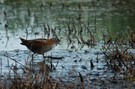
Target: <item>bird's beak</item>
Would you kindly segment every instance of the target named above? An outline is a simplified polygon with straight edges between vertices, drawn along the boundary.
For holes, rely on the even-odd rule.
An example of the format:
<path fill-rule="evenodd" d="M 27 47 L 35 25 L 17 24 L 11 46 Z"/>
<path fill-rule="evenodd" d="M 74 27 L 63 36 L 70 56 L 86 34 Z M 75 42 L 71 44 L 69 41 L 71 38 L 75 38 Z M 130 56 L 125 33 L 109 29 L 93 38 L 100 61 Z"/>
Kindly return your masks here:
<path fill-rule="evenodd" d="M 58 40 L 58 44 L 61 45 L 60 40 L 59 38 Z"/>

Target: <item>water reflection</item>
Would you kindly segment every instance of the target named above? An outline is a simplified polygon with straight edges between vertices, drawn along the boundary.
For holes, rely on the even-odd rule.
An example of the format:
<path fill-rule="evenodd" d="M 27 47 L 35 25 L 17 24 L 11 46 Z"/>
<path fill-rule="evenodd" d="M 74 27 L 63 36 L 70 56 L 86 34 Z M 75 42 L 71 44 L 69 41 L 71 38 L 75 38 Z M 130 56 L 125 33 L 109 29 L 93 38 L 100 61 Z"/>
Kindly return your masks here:
<path fill-rule="evenodd" d="M 12 49 L 10 50 L 19 49 L 24 49 L 20 44 L 19 37 L 24 37 L 28 39 L 33 38 L 45 38 L 50 37 L 56 35 L 60 38 L 62 39 L 62 48 L 71 48 L 80 49 L 85 47 L 89 47 L 93 46 L 96 42 L 103 39 L 103 34 L 106 35 L 111 34 L 111 38 L 116 38 L 117 34 L 119 35 L 123 34 L 124 31 L 127 32 L 127 29 L 134 29 L 135 24 L 134 19 L 134 5 L 132 5 L 132 1 L 130 2 L 131 8 L 127 7 L 129 6 L 126 1 L 116 1 L 118 2 L 112 1 L 103 2 L 99 1 L 87 1 L 89 0 L 83 1 L 82 0 L 76 1 L 43 1 L 41 0 L 41 2 L 37 1 L 24 1 L 26 2 L 18 1 L 11 1 L 5 0 L 4 2 L 0 4 L 0 20 L 1 22 L 0 27 L 1 41 L 0 39 L 1 44 L 0 49 L 3 50 L 7 50 Z M 124 5 L 123 9 L 121 7 Z"/>
<path fill-rule="evenodd" d="M 45 54 L 49 55 L 59 57 L 64 59 L 60 60 L 51 59 L 50 66 L 51 64 L 51 69 L 55 69 L 55 71 L 52 70 L 50 75 L 55 78 L 67 80 L 72 79 L 76 77 L 78 80 L 78 72 L 80 77 L 80 78 L 84 78 L 87 83 L 89 84 L 97 79 L 101 79 L 103 83 L 108 83 L 107 79 L 113 79 L 116 77 L 115 85 L 119 80 L 119 77 L 122 82 L 124 77 L 128 75 L 132 76 L 134 73 L 134 61 L 127 62 L 129 61 L 125 61 L 128 57 L 133 60 L 134 56 L 129 55 L 135 53 L 133 49 L 135 45 L 134 46 L 135 40 L 135 33 L 129 30 L 134 30 L 135 23 L 134 20 L 134 4 L 131 4 L 135 1 L 119 0 L 115 1 L 115 0 L 110 1 L 106 0 L 73 0 L 64 0 L 60 1 L 48 0 L 36 0 L 32 1 L 32 0 L 27 1 L 27 0 L 23 1 L 17 0 L 16 1 L 12 0 L 3 0 L 0 5 L 0 50 L 7 50 L 5 51 L 1 51 L 0 56 L 0 68 L 1 66 L 0 75 L 2 78 L 6 73 L 15 74 L 11 72 L 21 73 L 25 76 L 26 72 L 23 74 L 25 66 L 31 66 L 29 63 L 32 57 L 30 52 L 27 50 L 25 46 L 21 46 L 19 38 L 22 37 L 27 39 L 42 38 L 48 38 L 56 36 L 61 40 L 61 44 L 55 48 L 58 50 L 53 50 Z M 42 66 L 42 64 L 37 65 L 37 64 L 43 60 L 39 54 L 34 57 L 34 62 L 36 65 L 32 65 L 32 69 L 28 75 L 33 72 L 33 67 L 36 71 L 38 67 Z M 128 41 L 124 42 L 125 39 L 129 39 Z M 118 72 L 117 69 L 123 70 Z M 98 85 L 102 85 L 101 81 Z M 8 80 L 9 78 L 4 77 Z M 128 51 L 130 53 L 127 55 Z M 125 55 L 127 57 L 124 59 Z M 108 57 L 108 53 L 110 54 Z M 112 83 L 114 84 L 114 80 Z M 67 50 L 60 50 L 65 49 Z M 66 49 L 73 49 L 69 50 Z M 80 50 L 85 49 L 87 50 Z"/>

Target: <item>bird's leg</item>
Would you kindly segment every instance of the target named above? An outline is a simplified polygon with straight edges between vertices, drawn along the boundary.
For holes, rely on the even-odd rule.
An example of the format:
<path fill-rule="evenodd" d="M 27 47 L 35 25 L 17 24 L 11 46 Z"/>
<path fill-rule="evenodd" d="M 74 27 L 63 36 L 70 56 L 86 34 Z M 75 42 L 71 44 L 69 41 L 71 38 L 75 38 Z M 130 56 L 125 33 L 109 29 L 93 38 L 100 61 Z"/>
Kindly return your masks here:
<path fill-rule="evenodd" d="M 43 54 L 43 60 L 46 64 L 45 58 L 46 58 L 43 52 L 42 56 Z"/>
<path fill-rule="evenodd" d="M 33 67 L 34 55 L 36 53 L 34 53 L 30 56 L 32 56 L 32 59 L 30 61 L 30 70 L 31 68 L 33 71 Z"/>
<path fill-rule="evenodd" d="M 42 55 L 43 55 L 43 60 L 45 57 L 44 52 Z"/>
<path fill-rule="evenodd" d="M 49 58 L 47 55 L 43 54 L 43 59 L 46 64 L 48 62 L 48 58 Z"/>
<path fill-rule="evenodd" d="M 32 57 L 32 62 L 33 64 L 34 56 L 35 52 L 34 54 L 33 52 Z"/>

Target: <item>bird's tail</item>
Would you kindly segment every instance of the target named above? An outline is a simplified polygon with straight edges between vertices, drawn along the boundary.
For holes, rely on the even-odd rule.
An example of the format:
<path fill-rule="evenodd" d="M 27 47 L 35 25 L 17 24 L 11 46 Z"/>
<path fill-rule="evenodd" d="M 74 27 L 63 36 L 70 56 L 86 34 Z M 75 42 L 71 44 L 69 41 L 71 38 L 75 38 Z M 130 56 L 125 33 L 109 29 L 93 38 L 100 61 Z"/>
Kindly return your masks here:
<path fill-rule="evenodd" d="M 23 38 L 20 37 L 20 40 L 23 42 L 19 44 L 25 45 L 27 42 L 27 40 Z"/>

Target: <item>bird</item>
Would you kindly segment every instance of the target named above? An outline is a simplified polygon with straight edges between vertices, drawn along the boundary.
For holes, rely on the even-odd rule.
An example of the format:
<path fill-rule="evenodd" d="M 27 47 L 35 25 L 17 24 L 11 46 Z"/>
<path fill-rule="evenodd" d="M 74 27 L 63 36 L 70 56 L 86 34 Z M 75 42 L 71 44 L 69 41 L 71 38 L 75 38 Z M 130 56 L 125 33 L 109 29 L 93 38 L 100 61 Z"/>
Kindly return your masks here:
<path fill-rule="evenodd" d="M 40 54 L 42 54 L 44 58 L 44 53 L 49 51 L 53 49 L 51 48 L 55 48 L 54 47 L 61 42 L 60 41 L 58 38 L 54 38 L 46 39 L 42 38 L 32 39 L 28 40 L 20 37 L 20 39 L 22 43 L 19 44 L 26 46 L 30 51 L 32 51 L 35 55 L 35 53 Z"/>

